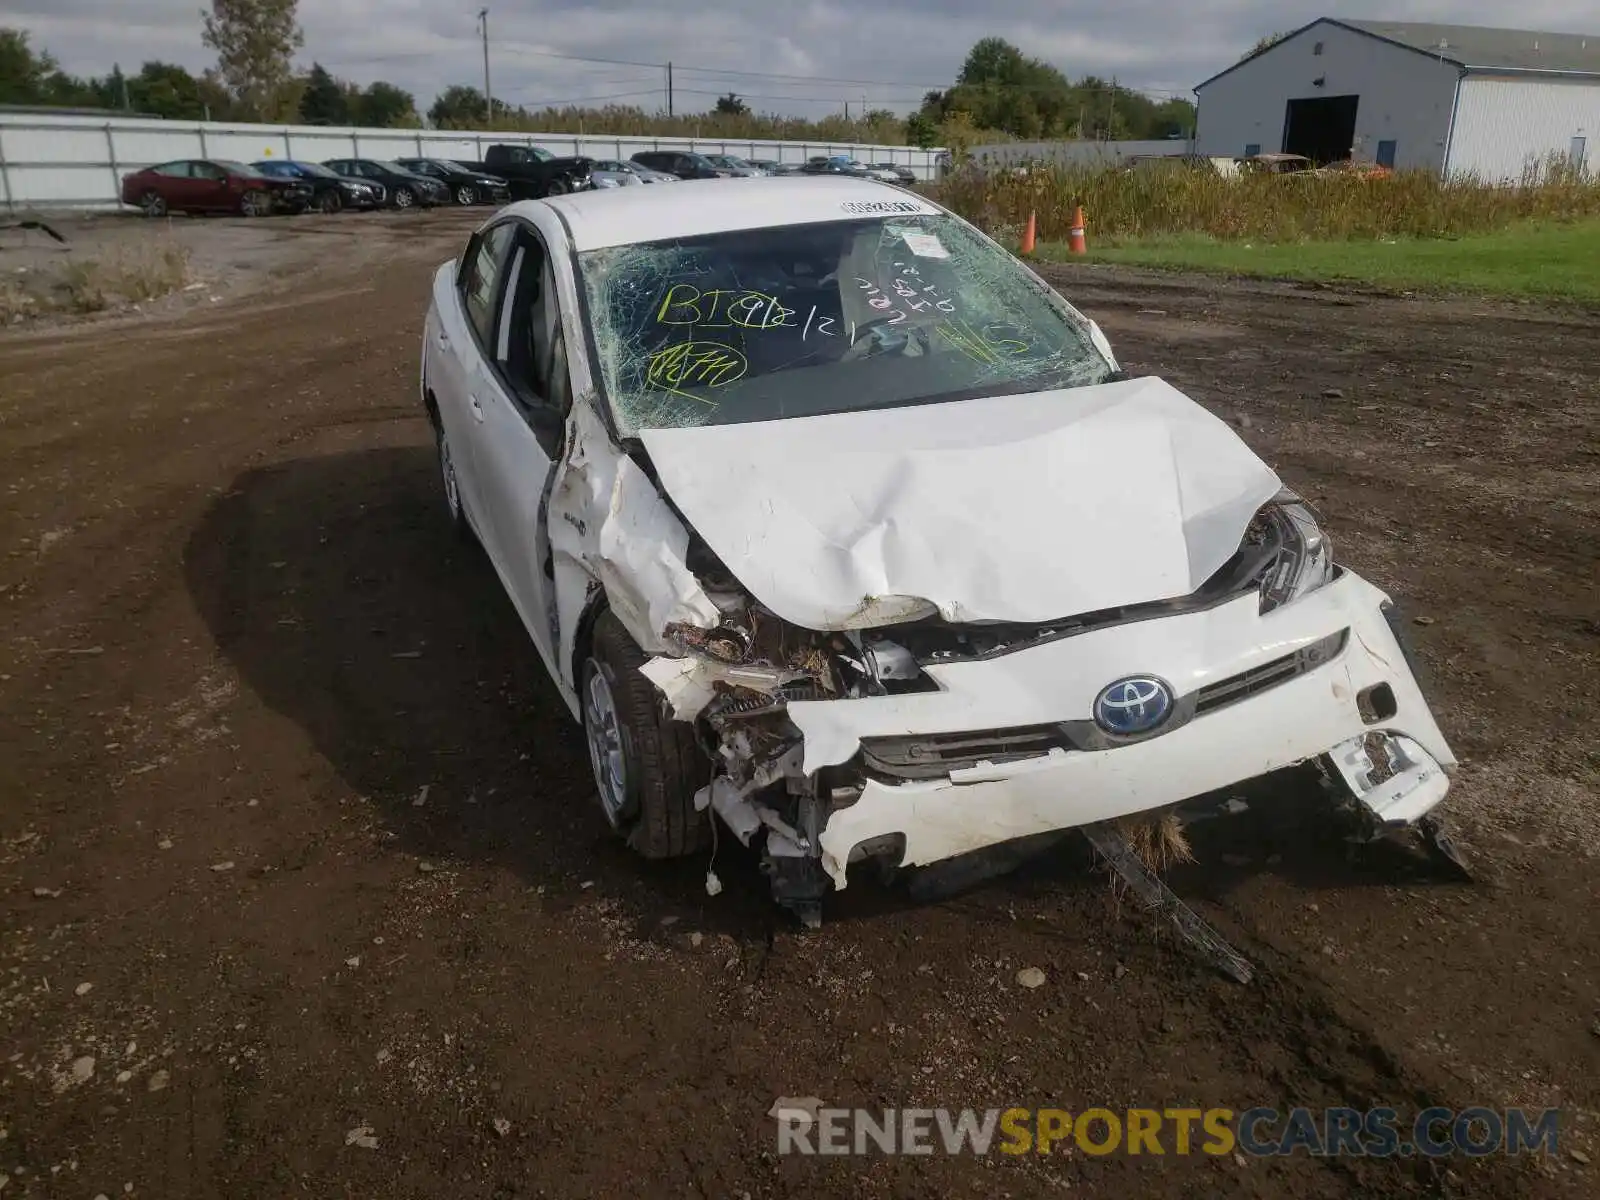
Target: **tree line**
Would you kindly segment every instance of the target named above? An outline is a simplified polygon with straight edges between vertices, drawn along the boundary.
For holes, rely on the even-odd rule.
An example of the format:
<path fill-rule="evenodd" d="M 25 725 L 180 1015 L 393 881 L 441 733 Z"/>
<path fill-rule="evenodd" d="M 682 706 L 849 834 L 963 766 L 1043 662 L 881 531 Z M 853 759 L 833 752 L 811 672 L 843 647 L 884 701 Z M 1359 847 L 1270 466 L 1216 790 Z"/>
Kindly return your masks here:
<path fill-rule="evenodd" d="M 0 104 L 106 109 L 175 120 L 275 121 L 383 127 L 420 127 L 412 93 L 382 80 L 363 86 L 335 78 L 318 63 L 305 73 L 288 72 L 270 88 L 230 83 L 219 67 L 195 75 L 181 65 L 159 61 L 146 61 L 136 74 L 125 74 L 118 66 L 103 77 L 78 77 L 63 71 L 48 51 L 34 48 L 26 31 L 0 27 Z"/>
<path fill-rule="evenodd" d="M 998 131 L 1016 140 L 1103 139 L 1156 139 L 1194 134 L 1196 106 L 1181 97 L 1158 101 L 1138 91 L 1090 74 L 1074 82 L 1056 67 L 1024 54 L 1019 48 L 999 37 L 978 40 L 969 52 L 953 87 L 927 93 L 920 108 L 908 120 L 908 139 L 921 145 L 931 145 L 986 131 Z"/>
<path fill-rule="evenodd" d="M 976 141 L 1162 137 L 1192 135 L 1196 108 L 1185 99 L 1158 100 L 1094 75 L 1075 80 L 1002 39 L 990 37 L 973 45 L 952 88 L 927 93 L 919 109 L 904 120 L 887 109 L 866 109 L 809 119 L 755 112 L 734 92 L 719 98 L 708 112 L 670 115 L 636 106 L 528 108 L 495 102 L 491 127 L 533 132 L 835 141 L 950 147 L 959 153 Z M 0 103 L 113 109 L 170 119 L 258 121 L 370 127 L 421 127 L 425 120 L 411 93 L 387 80 L 360 84 L 336 77 L 315 61 L 308 70 L 297 70 L 293 58 L 305 46 L 295 0 L 214 0 L 202 15 L 202 41 L 217 54 L 216 65 L 196 75 L 177 64 L 151 60 L 130 76 L 115 67 L 106 77 L 73 77 L 20 29 L 0 28 Z M 451 85 L 438 95 L 426 112 L 426 123 L 438 128 L 483 128 L 491 122 L 485 93 L 470 85 Z"/>

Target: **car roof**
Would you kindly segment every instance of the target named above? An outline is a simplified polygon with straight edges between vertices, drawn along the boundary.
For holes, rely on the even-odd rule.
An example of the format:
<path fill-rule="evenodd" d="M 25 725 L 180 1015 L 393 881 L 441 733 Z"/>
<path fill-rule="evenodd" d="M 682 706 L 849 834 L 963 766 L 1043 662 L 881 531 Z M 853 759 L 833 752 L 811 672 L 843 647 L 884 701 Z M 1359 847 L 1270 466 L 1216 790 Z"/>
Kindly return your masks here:
<path fill-rule="evenodd" d="M 707 180 L 659 194 L 653 189 L 609 189 L 581 192 L 511 205 L 511 213 L 544 205 L 556 210 L 565 220 L 577 251 L 758 228 L 854 219 L 865 216 L 936 215 L 945 211 L 924 197 L 872 180 L 835 176 L 767 176 L 745 181 L 735 188 Z"/>

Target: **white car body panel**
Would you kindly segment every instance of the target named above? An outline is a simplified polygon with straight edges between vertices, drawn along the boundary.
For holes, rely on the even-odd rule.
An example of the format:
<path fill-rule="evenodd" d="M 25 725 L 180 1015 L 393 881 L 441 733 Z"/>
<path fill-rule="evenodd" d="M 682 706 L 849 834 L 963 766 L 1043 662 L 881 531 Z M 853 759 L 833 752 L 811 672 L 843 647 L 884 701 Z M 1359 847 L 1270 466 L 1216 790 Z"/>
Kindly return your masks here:
<path fill-rule="evenodd" d="M 433 280 L 433 303 L 428 319 L 423 358 L 425 389 L 431 389 L 438 402 L 440 417 L 455 456 L 458 483 L 470 521 L 484 510 L 484 501 L 478 490 L 479 477 L 470 460 L 476 441 L 469 404 L 472 336 L 456 299 L 456 263 L 442 265 Z"/>
<path fill-rule="evenodd" d="M 945 210 L 892 186 L 838 177 L 783 177 L 646 199 L 625 187 L 517 203 L 490 220 L 522 219 L 544 239 L 567 338 L 572 406 L 554 463 L 507 400 L 463 316 L 453 263 L 439 269 L 424 333 L 422 384 L 451 440 L 464 508 L 570 710 L 579 717 L 576 670 L 586 618 L 603 601 L 650 658 L 643 671 L 682 720 L 702 714 L 720 681 L 770 692 L 796 671 L 716 662 L 687 650 L 676 629 L 713 630 L 728 613 L 686 564 L 692 529 L 760 605 L 801 630 L 881 630 L 937 612 L 948 621 L 1046 624 L 1073 616 L 1189 595 L 1232 556 L 1252 515 L 1280 491 L 1279 478 L 1221 421 L 1157 378 L 951 403 L 641 433 L 659 484 L 615 441 L 590 369 L 572 252 L 728 230 Z M 801 740 L 784 758 L 756 765 L 742 785 L 722 773 L 700 795 L 744 841 L 765 826 L 768 853 L 815 855 L 836 888 L 860 844 L 902 834 L 905 866 L 930 863 L 1013 838 L 1159 808 L 1320 755 L 1381 823 L 1412 823 L 1443 799 L 1455 759 L 1418 689 L 1374 587 L 1350 572 L 1263 615 L 1254 591 L 1202 607 L 1089 628 L 972 660 L 919 664 L 937 691 L 790 701 L 782 712 Z M 1128 744 L 966 764 L 937 779 L 864 777 L 859 796 L 830 812 L 815 840 L 781 819 L 757 792 L 786 777 L 792 788 L 853 760 L 865 739 L 928 736 L 1094 721 L 1097 696 L 1110 682 L 1142 671 L 1168 681 L 1179 698 L 1322 644 L 1348 630 L 1337 658 Z M 1357 695 L 1377 683 L 1390 685 L 1395 711 L 1377 722 L 1363 717 Z M 1374 735 L 1387 742 L 1390 770 L 1379 770 L 1365 744 Z M 1115 365 L 1104 335 L 1090 322 L 1089 335 Z"/>
<path fill-rule="evenodd" d="M 638 465 L 616 450 L 603 424 L 589 407 L 576 405 L 567 429 L 571 448 L 551 494 L 549 524 L 564 661 L 571 661 L 572 637 L 596 588 L 603 589 L 610 607 L 645 652 L 659 654 L 672 648 L 660 633 L 670 624 L 680 622 L 703 628 L 713 627 L 721 615 L 684 563 L 689 534 Z M 569 668 L 565 683 L 576 686 Z"/>
<path fill-rule="evenodd" d="M 906 838 L 905 866 L 927 864 L 1003 840 L 1096 822 L 1172 804 L 1314 758 L 1372 730 L 1358 711 L 1356 695 L 1369 684 L 1390 683 L 1399 709 L 1383 726 L 1421 747 L 1417 766 L 1431 778 L 1401 782 L 1436 785 L 1423 791 L 1431 806 L 1443 798 L 1444 771 L 1456 761 L 1409 673 L 1395 672 L 1403 654 L 1378 609 L 1385 596 L 1353 573 L 1342 578 L 1276 613 L 1260 618 L 1250 595 L 1216 609 L 1094 631 L 989 661 L 930 668 L 945 692 L 790 705 L 789 716 L 805 735 L 806 771 L 853 755 L 861 737 L 1009 727 L 1088 717 L 1097 686 L 1134 668 L 1166 676 L 1179 694 L 1286 654 L 1346 627 L 1352 632 L 1341 656 L 1250 699 L 1234 703 L 1154 738 L 1100 752 L 1055 752 L 1041 757 L 956 771 L 942 779 L 889 784 L 870 778 L 856 802 L 833 813 L 820 838 L 824 867 L 841 889 L 851 851 L 861 842 L 897 832 Z"/>
<path fill-rule="evenodd" d="M 566 218 L 574 249 L 581 251 L 733 230 L 850 219 L 858 216 L 906 214 L 947 215 L 946 211 L 915 193 L 868 181 L 834 176 L 756 177 L 737 189 L 704 187 L 676 192 L 670 201 L 625 189 L 590 191 L 514 205 L 517 212 L 542 203 Z"/>
<path fill-rule="evenodd" d="M 922 406 L 869 409 L 802 419 L 642 431 L 641 437 L 668 495 L 743 585 L 769 609 L 803 629 L 831 630 L 880 626 L 885 601 L 912 611 L 931 606 L 949 622 L 1039 622 L 1192 593 L 1233 555 L 1252 515 L 1283 488 L 1277 476 L 1220 420 L 1159 379 L 1144 378 L 1097 386 Z"/>

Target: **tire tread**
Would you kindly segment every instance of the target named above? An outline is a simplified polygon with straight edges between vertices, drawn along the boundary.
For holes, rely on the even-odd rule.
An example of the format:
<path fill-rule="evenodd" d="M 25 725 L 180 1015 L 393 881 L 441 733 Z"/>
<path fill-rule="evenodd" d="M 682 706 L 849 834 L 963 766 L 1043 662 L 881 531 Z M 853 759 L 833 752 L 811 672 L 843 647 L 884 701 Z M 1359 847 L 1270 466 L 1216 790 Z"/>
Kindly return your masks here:
<path fill-rule="evenodd" d="M 673 719 L 664 709 L 654 685 L 639 671 L 647 659 L 616 617 L 607 610 L 596 619 L 593 635 L 594 657 L 611 669 L 617 714 L 629 732 L 636 758 L 638 815 L 626 835 L 630 847 L 647 859 L 677 858 L 695 853 L 705 844 L 710 816 L 694 809 L 694 794 L 709 781 L 711 765 L 700 748 L 693 725 Z"/>

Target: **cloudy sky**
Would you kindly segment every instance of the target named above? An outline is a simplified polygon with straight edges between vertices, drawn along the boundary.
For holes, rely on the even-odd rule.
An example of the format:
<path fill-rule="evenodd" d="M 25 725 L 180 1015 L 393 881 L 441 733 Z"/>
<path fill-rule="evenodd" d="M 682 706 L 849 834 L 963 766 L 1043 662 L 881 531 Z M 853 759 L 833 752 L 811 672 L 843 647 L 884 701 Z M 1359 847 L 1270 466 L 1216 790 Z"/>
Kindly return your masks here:
<path fill-rule="evenodd" d="M 1600 16 L 1591 0 L 1525 0 L 1511 9 L 1490 0 L 1385 0 L 1364 5 L 1306 0 L 1122 0 L 1113 4 L 1042 0 L 754 0 L 300 0 L 304 65 L 316 59 L 338 75 L 362 82 L 383 78 L 414 92 L 422 109 L 448 83 L 483 84 L 476 12 L 485 2 L 490 9 L 491 69 L 495 97 L 530 106 L 564 102 L 665 104 L 665 72 L 655 64 L 673 60 L 677 112 L 701 110 L 732 89 L 759 110 L 817 117 L 861 102 L 907 112 L 925 90 L 949 84 L 973 41 L 998 34 L 1074 77 L 1094 73 L 1158 95 L 1188 95 L 1192 85 L 1228 65 L 1264 33 L 1296 27 L 1320 15 L 1440 21 L 1600 34 Z M 5 0 L 0 24 L 19 25 L 74 74 L 104 74 L 117 61 L 126 71 L 153 57 L 201 69 L 213 58 L 200 44 L 199 0 Z"/>

